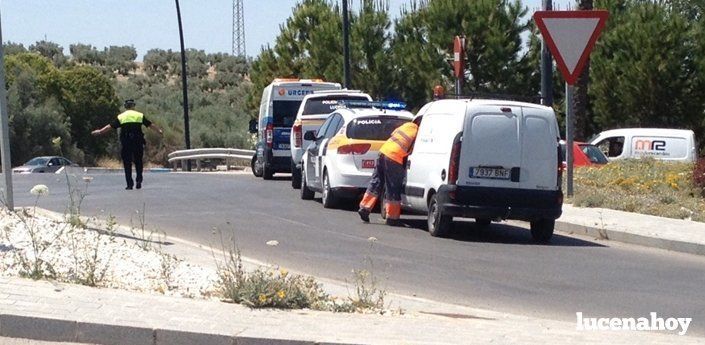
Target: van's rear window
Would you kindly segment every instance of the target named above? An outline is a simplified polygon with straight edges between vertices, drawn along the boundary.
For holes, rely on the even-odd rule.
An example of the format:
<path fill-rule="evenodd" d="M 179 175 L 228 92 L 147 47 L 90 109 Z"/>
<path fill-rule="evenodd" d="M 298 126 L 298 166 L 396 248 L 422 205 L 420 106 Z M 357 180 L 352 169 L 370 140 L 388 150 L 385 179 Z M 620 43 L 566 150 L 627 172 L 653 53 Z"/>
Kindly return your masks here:
<path fill-rule="evenodd" d="M 273 125 L 276 127 L 291 127 L 296 118 L 296 114 L 302 101 L 298 100 L 296 101 L 273 101 Z"/>
<path fill-rule="evenodd" d="M 352 139 L 371 140 L 387 140 L 395 129 L 410 120 L 391 116 L 371 116 L 354 119 L 348 124 L 346 132 L 347 137 Z"/>
<path fill-rule="evenodd" d="M 330 95 L 325 97 L 311 99 L 306 102 L 303 110 L 302 115 L 328 114 L 342 107 L 339 103 L 339 101 L 353 100 L 354 101 L 368 101 L 367 97 L 361 96 Z"/>

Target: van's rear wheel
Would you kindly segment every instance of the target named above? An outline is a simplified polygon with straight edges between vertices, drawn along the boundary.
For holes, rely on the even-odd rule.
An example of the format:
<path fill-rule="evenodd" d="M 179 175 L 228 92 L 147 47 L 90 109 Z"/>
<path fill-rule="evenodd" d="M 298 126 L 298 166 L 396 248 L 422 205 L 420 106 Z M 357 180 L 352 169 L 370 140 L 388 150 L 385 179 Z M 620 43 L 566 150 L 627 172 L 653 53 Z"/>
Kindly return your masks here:
<path fill-rule="evenodd" d="M 530 222 L 531 232 L 532 237 L 535 241 L 542 242 L 548 242 L 552 237 L 554 231 L 555 223 L 555 219 L 540 219 L 535 221 Z"/>
<path fill-rule="evenodd" d="M 336 207 L 338 201 L 334 191 L 331 188 L 329 179 L 327 171 L 324 171 L 323 176 L 322 200 L 323 208 L 332 208 Z"/>
<path fill-rule="evenodd" d="M 291 167 L 291 175 L 292 173 L 291 182 L 292 188 L 297 189 L 299 189 L 302 185 L 301 186 L 302 176 L 301 169 L 298 169 L 292 160 Z"/>
<path fill-rule="evenodd" d="M 427 221 L 428 231 L 431 236 L 438 237 L 445 237 L 450 231 L 452 227 L 452 216 L 443 215 L 437 201 L 437 195 L 434 194 L 431 199 L 429 203 L 428 210 L 428 219 Z"/>
<path fill-rule="evenodd" d="M 262 173 L 261 165 L 257 164 L 257 157 L 256 155 L 252 158 L 251 162 L 251 166 L 252 172 L 255 177 L 262 177 L 263 171 Z"/>
<path fill-rule="evenodd" d="M 305 178 L 301 178 L 300 191 L 300 198 L 303 200 L 311 200 L 315 197 L 315 192 L 309 189 L 307 185 L 306 180 Z"/>

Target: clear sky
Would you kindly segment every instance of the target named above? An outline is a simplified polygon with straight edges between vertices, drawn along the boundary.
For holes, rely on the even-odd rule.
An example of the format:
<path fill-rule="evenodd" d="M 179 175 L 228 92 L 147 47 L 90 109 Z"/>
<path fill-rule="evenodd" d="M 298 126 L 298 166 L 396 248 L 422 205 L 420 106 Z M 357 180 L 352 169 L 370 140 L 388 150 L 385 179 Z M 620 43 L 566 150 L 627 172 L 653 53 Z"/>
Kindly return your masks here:
<path fill-rule="evenodd" d="M 179 50 L 178 26 L 176 16 L 175 1 L 163 0 L 0 0 L 0 11 L 2 22 L 2 40 L 23 44 L 27 47 L 37 41 L 45 39 L 58 43 L 64 48 L 64 53 L 69 55 L 69 45 L 75 43 L 91 44 L 100 50 L 111 45 L 133 45 L 141 58 L 149 49 L 156 48 Z M 180 0 L 186 48 L 204 49 L 207 53 L 224 52 L 230 53 L 232 49 L 232 0 Z M 290 15 L 297 0 L 244 0 L 246 47 L 248 56 L 256 56 L 264 44 L 272 44 L 279 32 L 279 27 Z M 398 16 L 401 6 L 410 0 L 390 0 L 390 14 L 394 17 Z M 541 0 L 522 0 L 531 11 L 540 7 Z M 349 2 L 354 9 L 358 6 L 359 0 L 353 0 Z M 567 3 L 567 0 L 554 0 L 554 3 Z"/>

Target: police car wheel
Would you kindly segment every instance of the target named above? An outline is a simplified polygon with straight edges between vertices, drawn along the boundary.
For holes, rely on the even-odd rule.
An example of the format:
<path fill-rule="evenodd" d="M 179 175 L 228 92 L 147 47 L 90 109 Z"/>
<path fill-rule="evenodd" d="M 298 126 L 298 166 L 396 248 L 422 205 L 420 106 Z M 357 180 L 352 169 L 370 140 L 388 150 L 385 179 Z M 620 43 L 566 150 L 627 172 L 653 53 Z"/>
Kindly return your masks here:
<path fill-rule="evenodd" d="M 325 208 L 334 208 L 337 203 L 337 199 L 333 191 L 330 186 L 330 183 L 327 171 L 324 171 L 323 178 L 322 199 L 322 203 Z"/>
<path fill-rule="evenodd" d="M 261 166 L 258 165 L 256 156 L 252 158 L 251 163 L 251 168 L 252 172 L 255 177 L 262 177 L 262 171 Z"/>
<path fill-rule="evenodd" d="M 452 216 L 443 215 L 438 204 L 437 199 L 437 195 L 433 195 L 429 202 L 428 211 L 428 218 L 427 222 L 428 230 L 429 234 L 434 237 L 445 237 L 450 231 L 452 227 Z"/>
<path fill-rule="evenodd" d="M 297 189 L 301 188 L 302 178 L 301 170 L 297 168 L 296 168 L 295 164 L 292 163 L 291 172 L 292 173 L 291 182 L 292 188 Z"/>
<path fill-rule="evenodd" d="M 315 192 L 309 189 L 307 185 L 306 180 L 305 178 L 301 178 L 300 193 L 300 198 L 303 200 L 311 200 L 315 197 Z"/>
<path fill-rule="evenodd" d="M 555 220 L 551 219 L 541 219 L 534 221 L 530 222 L 531 234 L 533 239 L 538 242 L 548 242 L 551 238 L 553 234 L 555 225 Z"/>

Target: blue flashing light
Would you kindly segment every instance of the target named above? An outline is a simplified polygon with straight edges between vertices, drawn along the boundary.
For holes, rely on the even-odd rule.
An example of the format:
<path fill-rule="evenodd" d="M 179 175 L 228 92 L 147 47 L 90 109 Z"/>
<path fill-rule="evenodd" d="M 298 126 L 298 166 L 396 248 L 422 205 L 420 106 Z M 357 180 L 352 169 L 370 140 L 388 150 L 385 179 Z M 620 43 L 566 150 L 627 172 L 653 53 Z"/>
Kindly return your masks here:
<path fill-rule="evenodd" d="M 391 102 L 389 101 L 349 101 L 341 101 L 339 103 L 347 108 L 374 108 L 390 110 L 406 110 L 406 102 L 396 101 Z"/>

